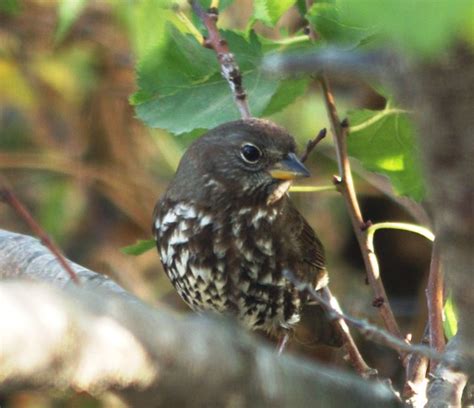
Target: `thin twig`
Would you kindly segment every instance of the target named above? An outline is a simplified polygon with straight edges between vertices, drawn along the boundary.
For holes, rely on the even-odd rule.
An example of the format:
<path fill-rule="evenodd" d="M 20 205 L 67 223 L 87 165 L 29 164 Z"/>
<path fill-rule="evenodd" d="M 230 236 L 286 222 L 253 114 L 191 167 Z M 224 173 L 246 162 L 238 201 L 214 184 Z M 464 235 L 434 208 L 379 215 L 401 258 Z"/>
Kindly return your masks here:
<path fill-rule="evenodd" d="M 206 12 L 202 8 L 197 0 L 189 0 L 194 12 L 201 20 L 207 29 L 209 38 L 205 38 L 203 45 L 207 48 L 213 49 L 221 66 L 221 73 L 228 83 L 234 96 L 235 102 L 243 119 L 249 119 L 251 115 L 245 90 L 242 83 L 242 76 L 238 65 L 233 55 L 230 51 L 226 40 L 221 37 L 217 28 L 218 12 L 218 8 L 212 7 Z"/>
<path fill-rule="evenodd" d="M 19 216 L 24 220 L 32 231 L 40 238 L 42 242 L 51 252 L 56 258 L 60 264 L 68 274 L 73 282 L 77 285 L 80 285 L 80 281 L 77 275 L 59 249 L 48 236 L 41 227 L 34 219 L 24 205 L 20 202 L 9 188 L 2 186 L 4 187 L 0 187 L 0 200 L 3 201 L 16 211 Z"/>
<path fill-rule="evenodd" d="M 437 240 L 435 240 L 432 251 L 430 270 L 426 292 L 428 310 L 429 332 L 429 336 L 430 346 L 439 352 L 443 352 L 445 345 L 445 341 L 443 327 L 442 317 L 444 301 L 444 292 L 443 277 L 439 253 L 439 246 Z M 434 374 L 437 363 L 436 361 L 430 361 L 430 373 Z"/>
<path fill-rule="evenodd" d="M 344 345 L 347 351 L 349 360 L 358 373 L 364 378 L 373 378 L 378 376 L 378 373 L 376 369 L 372 368 L 366 363 L 358 349 L 358 348 L 350 332 L 346 322 L 342 317 L 336 315 L 334 322 L 344 342 Z M 335 310 L 341 315 L 343 314 L 339 304 L 336 298 L 332 294 L 328 287 L 321 290 L 321 297 L 325 300 L 327 304 L 331 305 L 331 311 Z"/>
<path fill-rule="evenodd" d="M 302 155 L 300 159 L 303 164 L 307 159 L 308 157 L 322 139 L 324 139 L 327 133 L 327 132 L 326 128 L 323 128 L 314 139 L 310 139 L 307 144 L 305 150 Z"/>
<path fill-rule="evenodd" d="M 350 316 L 337 309 L 308 284 L 300 281 L 288 270 L 284 270 L 285 277 L 293 283 L 298 290 L 306 292 L 323 307 L 325 308 L 329 315 L 334 315 L 338 318 L 344 319 L 347 323 L 356 328 L 368 339 L 391 348 L 397 351 L 401 354 L 413 353 L 414 354 L 420 354 L 440 362 L 443 358 L 442 354 L 424 345 L 411 344 L 381 328 L 371 324 L 367 321 Z"/>
<path fill-rule="evenodd" d="M 321 75 L 318 79 L 322 89 L 325 102 L 334 137 L 339 173 L 339 177 L 336 178 L 335 182 L 345 201 L 353 227 L 363 258 L 368 280 L 375 294 L 375 298 L 373 304 L 377 307 L 387 329 L 392 335 L 402 339 L 402 335 L 391 308 L 379 272 L 378 261 L 374 253 L 369 250 L 367 243 L 366 230 L 369 224 L 364 221 L 355 190 L 347 149 L 347 136 L 349 127 L 347 121 L 340 122 L 335 104 L 334 97 L 332 93 L 328 82 L 325 76 Z M 401 352 L 402 362 L 405 354 Z"/>

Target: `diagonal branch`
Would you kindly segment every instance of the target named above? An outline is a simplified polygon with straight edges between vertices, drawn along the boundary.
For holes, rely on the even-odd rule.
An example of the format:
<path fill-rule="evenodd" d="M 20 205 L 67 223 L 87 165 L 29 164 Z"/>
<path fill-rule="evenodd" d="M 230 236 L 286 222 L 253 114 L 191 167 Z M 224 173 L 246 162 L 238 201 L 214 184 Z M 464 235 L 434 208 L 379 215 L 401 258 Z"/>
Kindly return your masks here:
<path fill-rule="evenodd" d="M 368 249 L 366 231 L 368 223 L 364 221 L 355 190 L 350 163 L 347 151 L 347 136 L 349 127 L 347 121 L 340 122 L 333 95 L 328 82 L 324 75 L 320 75 L 318 79 L 322 89 L 325 102 L 334 137 L 339 172 L 339 176 L 334 180 L 345 201 L 351 221 L 363 258 L 369 283 L 375 293 L 374 306 L 377 307 L 387 329 L 391 334 L 397 337 L 402 338 L 401 332 L 395 318 L 387 297 L 385 289 L 380 276 L 378 262 L 374 253 Z M 406 356 L 402 351 L 401 356 Z"/>
<path fill-rule="evenodd" d="M 234 100 L 240 112 L 242 119 L 247 119 L 251 117 L 247 96 L 242 83 L 242 76 L 238 65 L 233 54 L 230 51 L 226 40 L 221 37 L 217 28 L 218 10 L 216 7 L 211 7 L 206 13 L 197 0 L 189 0 L 194 12 L 201 20 L 207 29 L 208 33 L 208 38 L 204 38 L 204 46 L 214 50 L 220 65 L 222 75 L 228 83 L 234 96 Z"/>
<path fill-rule="evenodd" d="M 348 354 L 348 358 L 351 364 L 360 375 L 365 378 L 377 377 L 377 370 L 373 369 L 366 363 L 359 350 L 350 332 L 346 322 L 342 317 L 336 315 L 334 319 L 334 324 L 343 339 L 343 343 Z M 304 163 L 312 152 L 322 139 L 326 136 L 327 132 L 325 128 L 323 128 L 314 139 L 309 140 L 305 150 L 301 157 L 301 161 Z M 333 295 L 328 287 L 321 290 L 321 295 L 327 303 L 331 305 L 332 308 L 327 310 L 329 313 L 333 309 L 342 315 L 342 311 L 337 300 Z"/>
<path fill-rule="evenodd" d="M 336 312 L 334 322 L 340 333 L 344 343 L 348 356 L 348 358 L 355 370 L 364 378 L 376 378 L 378 374 L 377 370 L 371 367 L 366 363 L 359 350 L 350 332 L 346 322 L 343 317 L 344 315 L 336 298 L 332 294 L 328 287 L 321 290 L 321 298 L 325 300 L 325 305 L 328 313 Z M 332 307 L 330 310 L 328 306 Z"/>
<path fill-rule="evenodd" d="M 3 201 L 11 207 L 26 223 L 31 230 L 39 237 L 46 247 L 50 250 L 61 266 L 67 273 L 71 279 L 76 285 L 80 285 L 80 281 L 77 275 L 59 249 L 35 220 L 25 206 L 21 203 L 10 189 L 4 186 L 0 186 L 0 201 Z"/>

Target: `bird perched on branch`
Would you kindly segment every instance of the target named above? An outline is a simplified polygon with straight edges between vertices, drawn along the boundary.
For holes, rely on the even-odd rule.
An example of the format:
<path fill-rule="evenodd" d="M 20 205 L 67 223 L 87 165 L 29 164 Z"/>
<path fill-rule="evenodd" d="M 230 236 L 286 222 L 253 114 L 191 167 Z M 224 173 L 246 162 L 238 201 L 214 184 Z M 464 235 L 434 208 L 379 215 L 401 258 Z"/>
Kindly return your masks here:
<path fill-rule="evenodd" d="M 295 141 L 284 129 L 268 121 L 257 119 L 229 122 L 211 130 L 192 144 L 182 158 L 177 171 L 166 192 L 155 207 L 153 229 L 164 270 L 182 298 L 194 311 L 212 311 L 233 315 L 249 329 L 261 329 L 274 334 L 290 328 L 299 321 L 302 309 L 309 301 L 307 294 L 299 291 L 285 275 L 287 269 L 300 281 L 312 284 L 317 291 L 328 284 L 323 247 L 313 230 L 292 203 L 287 192 L 294 178 L 310 176 L 308 171 L 297 157 Z M 338 344 L 331 330 L 325 330 L 329 334 L 322 342 Z M 325 320 L 321 309 L 316 318 Z"/>

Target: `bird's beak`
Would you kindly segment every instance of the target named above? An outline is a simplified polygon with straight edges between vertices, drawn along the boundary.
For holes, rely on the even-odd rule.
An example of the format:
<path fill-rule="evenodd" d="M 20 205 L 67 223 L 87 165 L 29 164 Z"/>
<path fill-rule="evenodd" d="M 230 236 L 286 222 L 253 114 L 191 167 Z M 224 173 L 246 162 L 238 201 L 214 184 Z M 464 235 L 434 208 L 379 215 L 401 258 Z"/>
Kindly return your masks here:
<path fill-rule="evenodd" d="M 275 179 L 284 180 L 292 180 L 299 177 L 308 177 L 311 175 L 307 169 L 297 157 L 294 153 L 289 153 L 284 159 L 276 163 L 269 171 L 270 175 Z"/>

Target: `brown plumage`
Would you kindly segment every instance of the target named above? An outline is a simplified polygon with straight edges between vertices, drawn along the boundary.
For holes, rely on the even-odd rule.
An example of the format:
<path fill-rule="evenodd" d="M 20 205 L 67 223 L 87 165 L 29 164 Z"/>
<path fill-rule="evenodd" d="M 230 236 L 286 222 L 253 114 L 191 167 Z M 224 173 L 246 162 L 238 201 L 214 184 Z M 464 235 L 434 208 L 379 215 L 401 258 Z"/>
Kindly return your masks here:
<path fill-rule="evenodd" d="M 299 292 L 285 276 L 285 270 L 290 270 L 300 281 L 309 282 L 318 290 L 328 283 L 323 247 L 313 230 L 294 206 L 287 194 L 292 179 L 310 175 L 296 156 L 294 139 L 283 129 L 267 121 L 253 119 L 227 123 L 212 130 L 192 144 L 184 155 L 174 178 L 155 208 L 153 230 L 164 269 L 180 295 L 194 311 L 212 311 L 233 315 L 250 329 L 261 329 L 271 332 L 290 327 L 299 321 L 302 308 L 308 301 L 306 294 Z"/>

